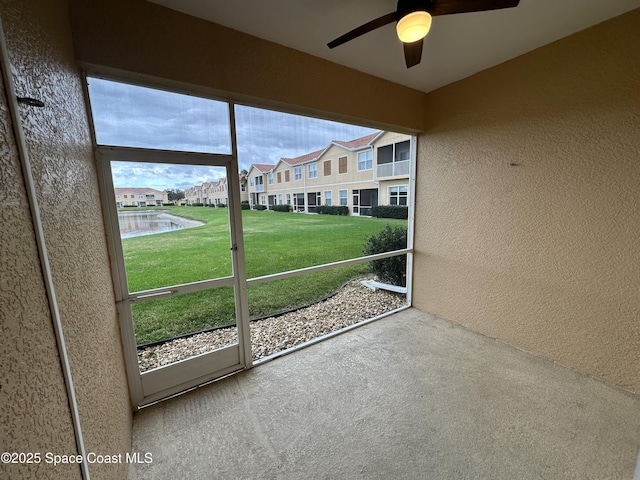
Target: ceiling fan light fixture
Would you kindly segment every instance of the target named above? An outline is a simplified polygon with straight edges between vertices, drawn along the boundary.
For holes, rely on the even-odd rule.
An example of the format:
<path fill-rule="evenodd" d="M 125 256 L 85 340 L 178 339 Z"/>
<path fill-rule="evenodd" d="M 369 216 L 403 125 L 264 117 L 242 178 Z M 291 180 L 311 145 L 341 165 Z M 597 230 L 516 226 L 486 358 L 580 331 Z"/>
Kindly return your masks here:
<path fill-rule="evenodd" d="M 397 35 L 403 43 L 413 43 L 425 37 L 428 33 L 431 27 L 432 17 L 430 13 L 426 11 L 414 11 L 402 17 L 398 22 L 396 26 Z"/>

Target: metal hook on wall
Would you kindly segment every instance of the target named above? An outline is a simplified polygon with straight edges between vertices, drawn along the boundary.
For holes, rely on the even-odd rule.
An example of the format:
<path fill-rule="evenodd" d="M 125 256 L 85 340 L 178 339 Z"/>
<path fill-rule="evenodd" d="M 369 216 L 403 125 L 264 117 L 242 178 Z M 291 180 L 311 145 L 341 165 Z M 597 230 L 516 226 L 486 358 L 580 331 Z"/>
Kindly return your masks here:
<path fill-rule="evenodd" d="M 36 107 L 44 107 L 45 105 L 43 101 L 34 98 L 28 97 L 17 97 L 18 104 Z"/>

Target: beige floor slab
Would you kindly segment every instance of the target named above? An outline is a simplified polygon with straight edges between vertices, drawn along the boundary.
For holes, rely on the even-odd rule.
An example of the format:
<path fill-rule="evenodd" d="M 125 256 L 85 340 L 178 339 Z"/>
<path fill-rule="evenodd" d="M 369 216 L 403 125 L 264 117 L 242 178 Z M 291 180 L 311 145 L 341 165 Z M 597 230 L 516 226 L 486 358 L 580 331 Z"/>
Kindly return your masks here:
<path fill-rule="evenodd" d="M 640 398 L 597 380 L 412 308 L 137 413 L 134 419 L 133 451 L 152 454 L 152 464 L 131 466 L 130 479 L 465 479 L 632 479 L 640 445 Z"/>

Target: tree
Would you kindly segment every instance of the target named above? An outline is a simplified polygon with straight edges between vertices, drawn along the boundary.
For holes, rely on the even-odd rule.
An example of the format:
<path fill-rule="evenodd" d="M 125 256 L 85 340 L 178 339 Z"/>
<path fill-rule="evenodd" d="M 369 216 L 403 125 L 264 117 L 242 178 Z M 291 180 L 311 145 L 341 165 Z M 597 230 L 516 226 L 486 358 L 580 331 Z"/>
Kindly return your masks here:
<path fill-rule="evenodd" d="M 185 196 L 184 191 L 177 189 L 169 189 L 167 190 L 168 200 L 171 202 L 177 202 L 180 200 L 185 198 Z"/>

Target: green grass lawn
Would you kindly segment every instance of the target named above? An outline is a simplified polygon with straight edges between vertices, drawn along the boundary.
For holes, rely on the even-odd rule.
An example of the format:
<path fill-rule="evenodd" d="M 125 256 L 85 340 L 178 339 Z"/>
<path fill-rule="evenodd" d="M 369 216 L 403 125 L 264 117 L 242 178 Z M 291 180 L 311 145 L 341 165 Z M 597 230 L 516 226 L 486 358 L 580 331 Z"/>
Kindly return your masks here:
<path fill-rule="evenodd" d="M 362 256 L 365 237 L 379 232 L 386 224 L 407 226 L 407 220 L 380 219 L 323 215 L 311 215 L 264 211 L 242 211 L 247 274 L 250 278 Z M 232 274 L 228 213 L 227 209 L 199 207 L 162 207 L 170 213 L 206 222 L 203 226 L 183 229 L 160 234 L 123 239 L 123 248 L 129 286 L 131 292 L 228 276 Z M 222 288 L 138 303 L 132 306 L 137 342 L 141 344 L 236 322 L 232 288 Z M 332 269 L 249 287 L 249 301 L 251 318 L 257 318 L 303 305 L 327 296 L 349 279 L 367 273 L 370 269 L 366 263 Z"/>

